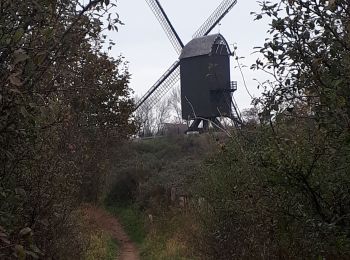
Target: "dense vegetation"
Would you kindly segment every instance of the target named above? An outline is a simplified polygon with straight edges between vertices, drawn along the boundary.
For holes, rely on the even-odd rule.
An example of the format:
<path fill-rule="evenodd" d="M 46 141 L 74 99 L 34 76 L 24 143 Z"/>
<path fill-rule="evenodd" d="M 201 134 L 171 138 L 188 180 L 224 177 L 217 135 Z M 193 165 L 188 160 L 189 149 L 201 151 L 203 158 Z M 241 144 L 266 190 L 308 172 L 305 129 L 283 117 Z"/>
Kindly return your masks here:
<path fill-rule="evenodd" d="M 220 143 L 224 142 L 223 137 L 218 136 L 210 136 L 206 135 L 200 136 L 170 136 L 133 142 L 122 148 L 119 156 L 120 160 L 115 165 L 111 180 L 110 192 L 105 201 L 106 207 L 109 211 L 118 216 L 132 239 L 137 242 L 141 250 L 142 259 L 193 259 L 195 255 L 191 233 L 196 220 L 192 215 L 193 197 L 193 186 L 198 175 L 202 164 L 206 157 L 220 149 Z"/>
<path fill-rule="evenodd" d="M 259 120 L 253 121 L 237 132 L 231 143 L 224 152 L 211 160 L 201 182 L 202 188 L 200 193 L 208 202 L 211 208 L 204 214 L 203 233 L 207 239 L 202 244 L 206 257 L 216 259 L 249 258 L 323 258 L 332 259 L 347 258 L 350 254 L 350 108 L 350 7 L 348 1 L 281 1 L 276 4 L 265 1 L 261 3 L 262 13 L 256 15 L 257 20 L 266 15 L 272 18 L 270 31 L 271 37 L 259 51 L 263 56 L 252 68 L 266 71 L 274 78 L 260 85 L 265 89 L 263 96 L 254 102 L 261 113 L 256 116 Z"/>
<path fill-rule="evenodd" d="M 159 203 L 159 192 L 150 193 L 142 207 L 145 212 L 152 212 L 159 223 L 149 229 L 147 253 L 155 259 L 197 259 L 239 259 L 243 258 L 284 259 L 347 259 L 350 255 L 350 101 L 350 7 L 347 1 L 338 0 L 324 1 L 320 0 L 298 1 L 283 0 L 275 4 L 268 1 L 261 2 L 262 12 L 255 14 L 257 21 L 264 16 L 271 17 L 270 38 L 266 40 L 265 46 L 257 48 L 262 57 L 251 68 L 265 71 L 270 79 L 258 86 L 264 90 L 262 96 L 254 101 L 255 108 L 248 112 L 244 127 L 232 131 L 229 140 L 219 149 L 206 148 L 212 152 L 206 160 L 184 159 L 177 158 L 177 145 L 170 141 L 172 149 L 171 156 L 177 164 L 160 162 L 152 164 L 150 177 L 138 183 L 137 187 L 156 187 L 189 186 L 190 208 L 176 211 L 170 201 Z M 153 154 L 164 150 L 159 143 L 154 142 Z M 137 160 L 143 165 L 153 161 L 148 157 Z M 188 171 L 186 163 L 195 166 L 196 171 Z M 144 150 L 141 154 L 150 157 L 150 151 Z M 153 211 L 161 206 L 162 212 Z M 165 185 L 164 180 L 171 182 Z"/>
<path fill-rule="evenodd" d="M 0 1 L 0 258 L 85 259 L 113 259 L 117 250 L 116 242 L 99 229 L 95 230 L 83 217 L 82 203 L 102 203 L 110 211 L 118 216 L 133 240 L 140 246 L 142 259 L 295 259 L 344 259 L 350 257 L 350 8 L 347 0 L 282 0 L 275 4 L 268 1 L 261 1 L 262 12 L 254 14 L 257 20 L 267 16 L 271 18 L 270 37 L 262 47 L 256 48 L 262 57 L 251 68 L 265 71 L 270 79 L 260 84 L 264 94 L 253 102 L 254 108 L 246 113 L 245 123 L 240 129 L 230 129 L 224 134 L 210 133 L 198 136 L 180 136 L 125 142 L 135 131 L 135 124 L 130 117 L 133 107 L 128 85 L 129 74 L 123 60 L 110 58 L 105 51 L 107 38 L 102 31 L 115 28 L 121 22 L 112 15 L 115 6 L 107 0 L 91 0 L 84 6 L 81 1 L 36 0 L 20 1 Z M 170 113 L 163 109 L 159 122 L 163 122 Z M 160 125 L 149 127 L 148 132 L 160 132 Z"/>
<path fill-rule="evenodd" d="M 89 1 L 84 6 L 81 1 L 38 0 L 34 1 L 6 1 L 0 1 L 0 211 L 0 258 L 4 259 L 16 257 L 22 259 L 26 257 L 52 259 L 75 259 L 84 258 L 88 240 L 85 230 L 81 228 L 81 218 L 77 209 L 82 201 L 97 201 L 101 195 L 114 147 L 134 131 L 134 124 L 129 118 L 133 106 L 128 85 L 129 75 L 122 59 L 112 59 L 104 51 L 105 37 L 102 33 L 105 28 L 114 29 L 120 21 L 112 15 L 114 6 L 107 1 L 97 0 Z M 106 17 L 105 23 L 101 17 Z"/>

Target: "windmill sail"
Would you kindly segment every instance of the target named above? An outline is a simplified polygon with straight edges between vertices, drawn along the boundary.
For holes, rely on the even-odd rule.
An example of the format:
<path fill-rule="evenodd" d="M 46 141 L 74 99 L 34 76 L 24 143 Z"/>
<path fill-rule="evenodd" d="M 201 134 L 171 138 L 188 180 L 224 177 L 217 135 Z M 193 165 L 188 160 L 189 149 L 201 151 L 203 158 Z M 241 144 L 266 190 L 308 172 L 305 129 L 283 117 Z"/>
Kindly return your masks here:
<path fill-rule="evenodd" d="M 180 54 L 182 49 L 184 46 L 180 38 L 172 25 L 165 12 L 160 4 L 158 0 L 146 0 L 146 1 L 164 30 L 167 36 L 171 42 L 178 54 Z"/>
<path fill-rule="evenodd" d="M 236 4 L 238 0 L 224 0 L 211 15 L 204 23 L 195 33 L 192 38 L 195 38 L 200 37 L 208 35 L 211 31 L 224 17 Z"/>
<path fill-rule="evenodd" d="M 135 110 L 140 110 L 152 108 L 155 104 L 159 102 L 164 95 L 179 81 L 180 77 L 180 71 L 179 67 L 180 63 L 179 61 L 176 61 L 163 75 L 140 100 L 136 103 Z M 143 107 L 143 103 L 144 105 L 146 100 L 147 100 L 147 106 Z"/>
<path fill-rule="evenodd" d="M 180 62 L 176 61 L 138 102 L 137 102 L 135 107 L 135 111 L 139 110 L 148 109 L 152 108 L 156 103 L 160 101 L 163 96 L 179 81 L 180 77 L 180 70 L 179 68 Z M 160 4 L 158 0 L 145 0 L 148 4 L 166 33 L 168 37 L 178 54 L 180 54 L 184 46 L 182 42 L 168 18 Z M 194 35 L 194 38 L 208 35 L 213 28 L 217 25 L 232 8 L 237 2 L 237 0 L 224 0 L 217 8 L 213 13 L 197 31 Z M 147 100 L 147 105 L 144 105 L 146 100 Z"/>

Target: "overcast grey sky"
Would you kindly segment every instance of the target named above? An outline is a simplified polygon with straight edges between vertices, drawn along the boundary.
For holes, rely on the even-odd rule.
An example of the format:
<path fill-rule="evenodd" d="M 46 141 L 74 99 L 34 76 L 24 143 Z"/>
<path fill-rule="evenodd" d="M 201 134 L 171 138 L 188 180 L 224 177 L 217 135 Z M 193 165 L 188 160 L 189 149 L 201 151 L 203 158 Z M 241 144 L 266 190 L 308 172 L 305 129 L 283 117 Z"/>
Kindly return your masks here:
<path fill-rule="evenodd" d="M 134 90 L 136 95 L 140 96 L 146 92 L 178 57 L 172 46 L 152 12 L 148 6 L 145 0 L 118 0 L 118 12 L 125 25 L 120 27 L 118 32 L 112 34 L 111 38 L 117 43 L 111 54 L 115 57 L 122 54 L 129 63 L 129 70 L 132 75 L 131 86 Z M 245 58 L 242 62 L 249 66 L 255 62 L 257 55 L 252 55 L 254 46 L 262 46 L 267 35 L 268 23 L 266 20 L 254 21 L 254 17 L 249 13 L 253 11 L 259 11 L 259 7 L 256 0 L 238 0 L 237 4 L 221 22 L 221 25 L 214 29 L 211 33 L 216 33 L 220 32 L 225 37 L 229 44 L 237 44 L 239 56 L 244 56 Z M 222 0 L 160 0 L 161 3 L 182 40 L 185 44 L 191 40 L 193 34 L 215 9 L 219 5 Z M 246 108 L 250 106 L 251 100 L 244 86 L 239 70 L 234 68 L 236 64 L 232 58 L 231 80 L 238 80 L 238 90 L 234 95 L 240 109 Z M 250 71 L 249 68 L 245 68 L 244 73 L 249 90 L 254 96 L 259 96 L 259 92 L 257 89 L 257 83 L 252 79 L 257 78 L 262 81 L 266 75 Z"/>

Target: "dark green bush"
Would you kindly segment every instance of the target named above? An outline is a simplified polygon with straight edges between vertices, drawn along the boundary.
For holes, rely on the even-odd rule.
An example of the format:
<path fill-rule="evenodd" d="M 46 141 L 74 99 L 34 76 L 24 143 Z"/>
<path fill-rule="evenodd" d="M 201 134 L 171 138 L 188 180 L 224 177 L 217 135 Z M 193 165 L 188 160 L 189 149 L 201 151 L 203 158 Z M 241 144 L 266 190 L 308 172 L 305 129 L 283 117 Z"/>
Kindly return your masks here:
<path fill-rule="evenodd" d="M 349 145 L 344 143 L 342 138 L 331 138 L 326 146 L 321 146 L 322 133 L 306 120 L 299 120 L 297 126 L 278 122 L 274 132 L 268 127 L 260 126 L 253 131 L 243 130 L 222 153 L 208 162 L 205 172 L 199 180 L 199 196 L 205 199 L 208 207 L 200 209 L 203 235 L 207 238 L 200 244 L 207 257 L 215 259 L 250 258 L 305 258 L 332 257 L 341 258 L 348 257 L 350 253 L 350 192 L 350 178 L 348 174 L 350 170 Z M 307 135 L 312 128 L 313 139 Z"/>

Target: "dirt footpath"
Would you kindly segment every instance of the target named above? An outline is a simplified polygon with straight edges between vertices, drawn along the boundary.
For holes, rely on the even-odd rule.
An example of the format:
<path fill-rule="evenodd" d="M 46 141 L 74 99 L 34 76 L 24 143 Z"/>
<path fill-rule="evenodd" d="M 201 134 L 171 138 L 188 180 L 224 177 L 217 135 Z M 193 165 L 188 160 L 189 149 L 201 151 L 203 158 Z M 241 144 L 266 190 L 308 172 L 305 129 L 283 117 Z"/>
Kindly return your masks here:
<path fill-rule="evenodd" d="M 109 233 L 112 237 L 118 241 L 120 246 L 119 251 L 118 260 L 139 260 L 139 254 L 138 250 L 136 246 L 129 238 L 122 226 L 116 218 L 104 210 L 93 206 L 89 206 L 86 208 L 86 212 L 90 220 L 94 222 L 99 227 Z"/>

